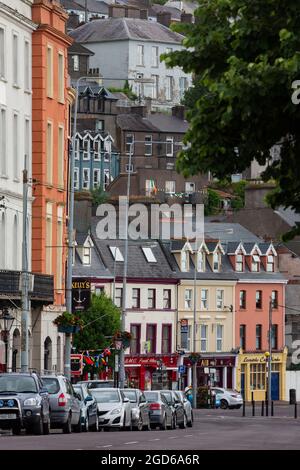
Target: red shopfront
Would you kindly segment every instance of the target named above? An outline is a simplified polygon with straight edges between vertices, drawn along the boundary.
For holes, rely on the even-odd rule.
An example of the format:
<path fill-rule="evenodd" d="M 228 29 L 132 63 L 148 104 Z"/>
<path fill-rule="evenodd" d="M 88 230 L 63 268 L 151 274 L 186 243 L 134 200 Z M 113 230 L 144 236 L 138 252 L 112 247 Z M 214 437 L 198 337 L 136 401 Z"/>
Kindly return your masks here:
<path fill-rule="evenodd" d="M 235 385 L 235 372 L 236 354 L 231 356 L 210 356 L 208 357 L 202 356 L 199 360 L 197 364 L 197 378 L 198 386 L 206 386 L 210 380 L 213 381 L 213 386 L 217 386 L 232 389 Z M 183 361 L 187 371 L 185 377 L 185 386 L 191 385 L 188 382 L 188 371 L 192 369 L 192 364 L 186 356 Z"/>
<path fill-rule="evenodd" d="M 125 357 L 125 367 L 127 380 L 131 387 L 138 388 L 144 390 L 159 389 L 163 388 L 168 389 L 172 388 L 173 383 L 177 383 L 178 359 L 178 354 L 162 355 L 148 355 L 129 356 Z"/>

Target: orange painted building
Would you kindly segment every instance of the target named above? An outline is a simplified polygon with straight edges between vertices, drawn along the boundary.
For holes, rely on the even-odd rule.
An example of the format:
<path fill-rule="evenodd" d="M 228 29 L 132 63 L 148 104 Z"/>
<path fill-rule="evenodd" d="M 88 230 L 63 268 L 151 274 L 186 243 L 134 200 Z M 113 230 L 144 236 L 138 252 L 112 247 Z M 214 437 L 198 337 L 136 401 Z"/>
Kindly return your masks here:
<path fill-rule="evenodd" d="M 68 147 L 69 125 L 69 109 L 72 99 L 71 93 L 68 87 L 67 56 L 67 49 L 73 40 L 65 34 L 65 26 L 67 18 L 67 14 L 56 0 L 34 0 L 32 8 L 32 19 L 39 26 L 33 34 L 32 43 L 32 82 L 33 86 L 32 107 L 32 157 L 33 195 L 34 199 L 32 207 L 33 216 L 32 231 L 32 270 L 36 273 L 54 274 L 55 305 L 65 305 L 65 274 L 67 250 L 66 245 L 66 215 L 68 191 Z"/>
<path fill-rule="evenodd" d="M 265 353 L 269 351 L 268 335 L 269 327 L 269 313 L 270 299 L 272 299 L 272 377 L 271 394 L 273 400 L 285 400 L 285 377 L 286 359 L 285 336 L 285 287 L 287 282 L 283 275 L 278 271 L 278 258 L 276 250 L 271 243 L 244 243 L 237 247 L 235 253 L 231 253 L 229 257 L 232 265 L 238 272 L 239 279 L 236 285 L 236 294 L 235 303 L 236 307 L 235 322 L 235 347 L 240 350 L 238 359 L 236 383 L 247 401 L 253 400 L 264 400 L 266 396 L 268 379 L 267 355 Z"/>

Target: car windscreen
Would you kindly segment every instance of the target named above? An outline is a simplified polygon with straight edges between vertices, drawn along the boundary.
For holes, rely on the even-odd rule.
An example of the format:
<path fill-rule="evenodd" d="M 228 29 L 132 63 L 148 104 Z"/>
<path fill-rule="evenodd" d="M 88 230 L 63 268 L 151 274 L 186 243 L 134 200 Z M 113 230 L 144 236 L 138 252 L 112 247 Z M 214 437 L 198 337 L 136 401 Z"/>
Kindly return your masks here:
<path fill-rule="evenodd" d="M 97 402 L 98 403 L 119 403 L 120 401 L 120 396 L 118 392 L 118 391 L 111 389 L 113 390 L 109 391 L 93 390 L 95 389 L 91 390 L 91 391 Z"/>
<path fill-rule="evenodd" d="M 151 403 L 159 401 L 159 394 L 154 392 L 144 392 L 145 398 L 146 396 L 147 401 Z"/>
<path fill-rule="evenodd" d="M 126 390 L 128 389 L 124 390 L 123 391 L 124 396 L 130 400 L 130 402 L 135 403 L 137 402 L 137 395 L 135 391 L 133 390 Z"/>
<path fill-rule="evenodd" d="M 28 376 L 8 375 L 4 375 L 0 376 L 0 393 L 3 392 L 28 393 L 37 393 L 37 388 L 36 383 L 33 377 Z"/>
<path fill-rule="evenodd" d="M 168 402 L 168 403 L 172 403 L 173 400 L 171 392 L 170 392 L 165 391 L 161 392 L 165 397 Z"/>
<path fill-rule="evenodd" d="M 75 386 L 73 384 L 74 391 L 78 394 L 79 394 L 82 402 L 84 399 L 81 387 Z"/>
<path fill-rule="evenodd" d="M 47 390 L 49 394 L 54 394 L 58 393 L 60 388 L 59 386 L 59 382 L 56 378 L 52 377 L 50 378 L 42 378 L 43 384 L 44 386 Z"/>
<path fill-rule="evenodd" d="M 91 389 L 106 388 L 112 386 L 114 385 L 109 382 L 92 382 L 88 384 L 89 389 Z"/>

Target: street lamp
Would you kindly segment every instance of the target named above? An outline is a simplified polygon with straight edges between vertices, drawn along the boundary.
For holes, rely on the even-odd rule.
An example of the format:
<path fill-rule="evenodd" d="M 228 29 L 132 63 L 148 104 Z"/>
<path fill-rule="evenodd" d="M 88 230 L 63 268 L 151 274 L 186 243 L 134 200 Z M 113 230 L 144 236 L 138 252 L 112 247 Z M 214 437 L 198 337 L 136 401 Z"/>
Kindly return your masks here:
<path fill-rule="evenodd" d="M 0 320 L 2 320 L 3 324 L 3 326 L 2 335 L 5 346 L 5 370 L 7 373 L 8 369 L 8 347 L 9 333 L 12 327 L 13 323 L 15 319 L 9 312 L 7 308 L 4 308 L 1 315 L 0 316 Z"/>

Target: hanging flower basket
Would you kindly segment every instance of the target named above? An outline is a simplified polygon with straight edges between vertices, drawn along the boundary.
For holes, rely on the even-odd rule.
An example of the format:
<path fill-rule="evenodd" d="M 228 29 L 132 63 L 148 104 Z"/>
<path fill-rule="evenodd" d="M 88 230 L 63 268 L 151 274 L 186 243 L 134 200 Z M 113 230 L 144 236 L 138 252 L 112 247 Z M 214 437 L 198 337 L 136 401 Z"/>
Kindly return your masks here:
<path fill-rule="evenodd" d="M 189 361 L 193 364 L 196 364 L 199 360 L 201 357 L 201 355 L 197 353 L 191 353 L 188 357 Z"/>
<path fill-rule="evenodd" d="M 53 322 L 57 327 L 58 328 L 58 332 L 70 334 L 76 333 L 80 331 L 80 330 L 83 326 L 83 320 L 78 317 L 68 312 L 64 312 L 56 318 Z"/>
<path fill-rule="evenodd" d="M 129 348 L 132 337 L 132 336 L 130 332 L 124 331 L 123 332 L 117 331 L 113 337 L 114 343 L 119 342 L 123 343 L 122 344 L 123 349 Z"/>

